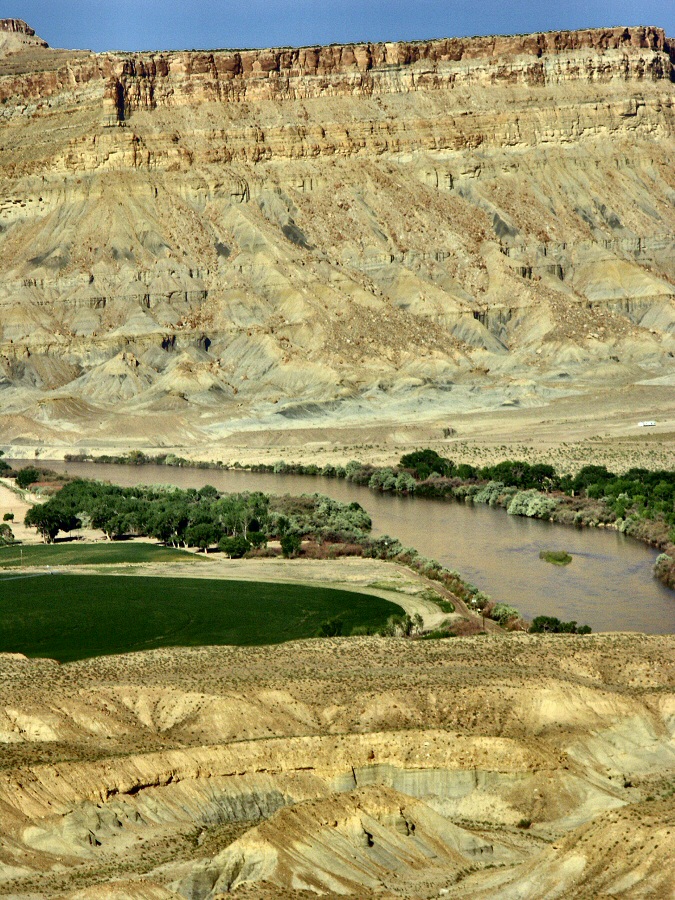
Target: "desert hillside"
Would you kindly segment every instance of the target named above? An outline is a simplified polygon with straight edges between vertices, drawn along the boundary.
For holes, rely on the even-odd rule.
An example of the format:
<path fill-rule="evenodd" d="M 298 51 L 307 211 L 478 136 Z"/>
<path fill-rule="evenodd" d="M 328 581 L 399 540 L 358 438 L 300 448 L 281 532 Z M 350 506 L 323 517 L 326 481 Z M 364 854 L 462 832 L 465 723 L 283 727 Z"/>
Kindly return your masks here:
<path fill-rule="evenodd" d="M 603 392 L 616 396 L 647 380 L 657 405 L 671 393 L 675 344 L 675 176 L 672 165 L 675 45 L 656 27 L 401 43 L 237 51 L 98 54 L 50 49 L 19 19 L 0 22 L 0 442 L 60 446 L 212 446 L 246 430 L 332 429 L 439 421 L 477 410 L 525 410 L 580 394 L 587 413 Z"/>
<path fill-rule="evenodd" d="M 670 897 L 673 892 L 675 754 L 673 748 L 673 640 L 636 635 L 534 636 L 510 634 L 430 642 L 375 638 L 325 639 L 258 648 L 213 647 L 152 651 L 62 665 L 7 655 L 0 657 L 2 770 L 0 774 L 0 892 L 16 898 L 204 900 L 222 896 L 294 898 L 315 896 L 501 898 Z"/>

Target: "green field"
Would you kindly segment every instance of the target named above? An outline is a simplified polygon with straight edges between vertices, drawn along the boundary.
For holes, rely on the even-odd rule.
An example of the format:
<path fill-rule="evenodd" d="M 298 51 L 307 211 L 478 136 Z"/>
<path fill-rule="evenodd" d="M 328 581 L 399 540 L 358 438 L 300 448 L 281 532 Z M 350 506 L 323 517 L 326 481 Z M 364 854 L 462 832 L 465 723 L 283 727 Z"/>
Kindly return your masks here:
<path fill-rule="evenodd" d="M 30 545 L 16 545 L 0 548 L 0 568 L 8 568 L 21 566 L 70 565 L 84 565 L 183 561 L 200 560 L 194 553 L 145 543 L 117 542 L 90 544 L 75 541 L 56 544 Z"/>
<path fill-rule="evenodd" d="M 245 645 L 270 644 L 314 636 L 321 622 L 338 616 L 344 622 L 343 634 L 349 634 L 354 625 L 381 626 L 390 615 L 403 612 L 398 606 L 375 596 L 326 588 L 295 585 L 200 579 L 137 577 L 102 575 L 5 575 L 0 580 L 0 652 L 19 652 L 31 657 L 47 657 L 67 662 L 90 657 L 163 647 L 224 644 Z"/>

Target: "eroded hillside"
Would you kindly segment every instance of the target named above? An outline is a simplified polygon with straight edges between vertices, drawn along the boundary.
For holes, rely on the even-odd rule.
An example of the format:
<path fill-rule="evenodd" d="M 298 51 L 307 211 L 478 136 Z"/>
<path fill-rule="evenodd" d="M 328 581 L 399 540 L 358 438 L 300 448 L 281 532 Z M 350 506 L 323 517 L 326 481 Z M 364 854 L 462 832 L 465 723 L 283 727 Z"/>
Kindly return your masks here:
<path fill-rule="evenodd" d="M 477 409 L 538 405 L 564 395 L 673 376 L 675 344 L 675 218 L 673 46 L 658 28 L 634 28 L 496 38 L 250 51 L 102 54 L 48 49 L 12 19 L 0 64 L 0 440 L 94 446 L 139 440 L 147 445 L 213 443 L 240 429 L 414 421 Z"/>
<path fill-rule="evenodd" d="M 634 635 L 532 636 L 511 634 L 426 642 L 373 638 L 329 639 L 258 648 L 202 648 L 154 651 L 67 664 L 0 656 L 0 894 L 21 898 L 150 898 L 281 897 L 342 896 L 415 897 L 667 897 L 673 894 L 675 755 L 673 740 L 673 643 L 671 638 Z"/>

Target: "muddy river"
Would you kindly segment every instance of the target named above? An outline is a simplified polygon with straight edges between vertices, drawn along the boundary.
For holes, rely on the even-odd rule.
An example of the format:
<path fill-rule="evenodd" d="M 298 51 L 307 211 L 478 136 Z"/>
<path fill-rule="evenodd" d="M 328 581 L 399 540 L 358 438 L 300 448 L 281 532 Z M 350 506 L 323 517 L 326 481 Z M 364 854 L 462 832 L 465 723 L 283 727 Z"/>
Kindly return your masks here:
<path fill-rule="evenodd" d="M 279 494 L 322 493 L 342 501 L 358 501 L 372 517 L 374 534 L 387 534 L 454 569 L 495 599 L 515 605 L 527 619 L 542 614 L 589 624 L 594 631 L 627 630 L 649 633 L 671 633 L 675 631 L 675 592 L 664 587 L 651 574 L 657 553 L 646 545 L 613 531 L 602 529 L 577 529 L 509 515 L 502 509 L 378 494 L 348 482 L 329 478 L 151 466 L 136 467 L 82 463 L 39 461 L 57 471 L 109 481 L 124 486 L 146 483 L 170 483 L 185 488 L 211 484 L 222 491 L 260 491 Z M 574 556 L 571 564 L 560 568 L 539 559 L 539 550 L 565 550 Z"/>

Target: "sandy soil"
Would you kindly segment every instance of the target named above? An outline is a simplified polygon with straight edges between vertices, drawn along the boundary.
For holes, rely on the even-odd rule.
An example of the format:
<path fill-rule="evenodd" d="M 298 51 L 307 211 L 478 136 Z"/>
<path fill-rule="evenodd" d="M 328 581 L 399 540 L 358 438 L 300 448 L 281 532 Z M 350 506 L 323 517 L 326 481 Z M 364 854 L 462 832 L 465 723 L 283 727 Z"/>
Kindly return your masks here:
<path fill-rule="evenodd" d="M 446 889 L 453 900 L 529 897 L 670 897 L 673 891 L 674 759 L 672 745 L 674 650 L 672 637 L 635 635 L 545 636 L 503 634 L 434 642 L 363 638 L 299 641 L 272 647 L 204 647 L 149 651 L 67 664 L 0 654 L 2 770 L 0 774 L 0 890 L 22 900 L 53 898 L 148 900 L 214 895 L 190 892 L 210 866 L 216 878 L 243 871 L 273 880 L 269 887 L 253 882 L 240 892 L 247 897 L 297 897 L 285 885 L 309 871 L 325 880 L 335 864 L 350 881 L 351 896 L 368 897 L 369 874 L 376 865 L 382 897 L 430 898 Z M 420 843 L 435 852 L 417 860 Z M 108 881 L 130 879 L 118 892 Z"/>
<path fill-rule="evenodd" d="M 375 464 L 395 464 L 402 454 L 428 446 L 458 462 L 486 465 L 508 458 L 523 458 L 533 462 L 552 462 L 558 469 L 573 471 L 589 463 L 602 463 L 619 472 L 636 465 L 651 468 L 675 468 L 675 393 L 671 387 L 631 385 L 617 389 L 602 383 L 591 392 L 563 398 L 546 405 L 521 409 L 492 409 L 421 421 L 334 428 L 329 420 L 321 427 L 304 426 L 268 431 L 238 431 L 207 446 L 198 444 L 157 447 L 150 442 L 136 444 L 148 453 L 172 453 L 193 460 L 272 464 L 279 459 L 307 464 L 343 464 L 352 459 Z M 44 443 L 21 447 L 22 458 L 60 459 L 79 450 L 68 443 Z M 107 443 L 88 448 L 96 455 L 127 452 L 129 442 Z M 645 419 L 657 420 L 655 428 L 639 428 L 637 423 Z M 444 437 L 445 428 L 454 428 L 454 434 Z M 8 453 L 18 454 L 8 445 Z"/>

